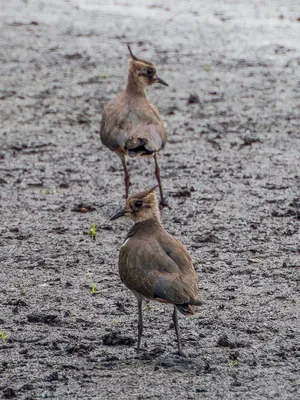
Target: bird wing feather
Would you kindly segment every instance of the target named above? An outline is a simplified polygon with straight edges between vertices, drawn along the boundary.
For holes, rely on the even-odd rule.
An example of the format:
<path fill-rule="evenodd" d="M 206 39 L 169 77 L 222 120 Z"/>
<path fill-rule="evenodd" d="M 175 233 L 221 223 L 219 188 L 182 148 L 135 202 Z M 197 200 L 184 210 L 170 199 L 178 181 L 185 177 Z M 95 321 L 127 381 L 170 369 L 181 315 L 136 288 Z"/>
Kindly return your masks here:
<path fill-rule="evenodd" d="M 146 297 L 155 299 L 162 299 L 173 304 L 182 304 L 196 301 L 198 293 L 198 287 L 197 276 L 188 253 L 182 244 L 170 235 L 162 241 L 156 240 L 148 241 L 144 239 L 136 240 L 128 240 L 125 245 L 121 248 L 119 260 L 119 270 L 121 279 L 128 288 L 136 291 Z M 169 249 L 176 244 L 178 249 Z"/>
<path fill-rule="evenodd" d="M 150 105 L 147 101 L 138 107 L 129 104 L 124 97 L 124 93 L 121 93 L 117 98 L 107 104 L 104 109 L 102 116 L 100 132 L 101 139 L 104 145 L 105 145 L 115 152 L 118 148 L 122 151 L 133 157 L 142 153 L 152 153 L 158 151 L 163 148 L 167 139 L 166 133 L 159 115 L 154 106 Z"/>
<path fill-rule="evenodd" d="M 100 130 L 100 135 L 102 143 L 106 146 L 112 151 L 116 151 L 119 146 L 125 143 L 126 137 L 125 121 L 128 119 L 129 110 L 126 105 L 122 100 L 120 95 L 115 99 L 107 103 L 103 111 Z M 120 144 L 118 143 L 118 139 L 120 142 Z"/>

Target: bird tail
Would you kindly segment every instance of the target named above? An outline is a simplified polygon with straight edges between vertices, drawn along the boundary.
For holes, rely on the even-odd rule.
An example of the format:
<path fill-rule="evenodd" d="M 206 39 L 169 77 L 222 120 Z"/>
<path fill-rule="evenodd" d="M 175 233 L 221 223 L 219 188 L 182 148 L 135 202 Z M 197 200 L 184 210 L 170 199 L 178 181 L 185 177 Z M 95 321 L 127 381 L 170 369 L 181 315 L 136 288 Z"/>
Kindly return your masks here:
<path fill-rule="evenodd" d="M 128 151 L 129 157 L 134 157 L 138 155 L 149 155 L 154 153 L 158 151 L 163 148 L 166 140 L 166 136 L 163 128 L 159 127 L 154 124 L 147 124 L 149 125 L 138 126 L 131 130 L 125 141 L 124 146 Z"/>
<path fill-rule="evenodd" d="M 197 299 L 192 299 L 189 303 L 181 304 L 175 304 L 175 305 L 179 312 L 181 312 L 183 315 L 188 316 L 194 315 L 196 313 L 196 309 L 195 306 L 199 306 L 203 304 L 203 303 L 201 300 Z"/>
<path fill-rule="evenodd" d="M 129 158 L 130 157 L 134 157 L 144 155 L 150 155 L 154 153 L 155 151 L 152 147 L 148 145 L 148 141 L 146 139 L 142 138 L 135 138 L 133 139 L 128 139 L 126 142 L 125 146 L 127 150 Z"/>

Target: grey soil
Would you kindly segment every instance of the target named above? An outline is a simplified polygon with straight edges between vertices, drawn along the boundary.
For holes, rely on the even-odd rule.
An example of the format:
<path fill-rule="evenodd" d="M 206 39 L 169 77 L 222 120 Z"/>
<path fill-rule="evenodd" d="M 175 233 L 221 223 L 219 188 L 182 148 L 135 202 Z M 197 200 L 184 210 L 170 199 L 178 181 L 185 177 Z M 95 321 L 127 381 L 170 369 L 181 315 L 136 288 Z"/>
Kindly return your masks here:
<path fill-rule="evenodd" d="M 7 337 L 0 345 L 0 397 L 23 399 L 298 399 L 300 383 L 299 297 L 300 141 L 299 125 L 300 115 L 300 8 L 298 0 L 234 1 L 108 1 L 14 1 L 2 2 L 1 42 L 0 237 L 0 328 Z M 153 87 L 148 92 L 149 97 L 159 108 L 169 132 L 169 140 L 165 150 L 159 157 L 164 188 L 171 208 L 163 210 L 162 219 L 167 230 L 178 237 L 189 249 L 199 276 L 199 292 L 204 304 L 194 318 L 180 318 L 183 348 L 190 358 L 184 360 L 176 354 L 175 332 L 171 324 L 172 308 L 151 302 L 144 307 L 145 331 L 140 355 L 136 355 L 137 307 L 134 297 L 119 281 L 117 265 L 118 251 L 130 225 L 128 221 L 110 222 L 109 218 L 124 202 L 123 172 L 118 158 L 100 144 L 99 127 L 103 105 L 123 88 L 126 74 L 127 43 L 131 43 L 135 55 L 154 61 L 162 78 L 170 84 L 169 88 Z M 155 185 L 153 159 L 129 161 L 132 182 L 131 193 Z M 87 234 L 94 222 L 97 229 L 96 241 Z M 91 295 L 91 275 L 98 294 Z"/>

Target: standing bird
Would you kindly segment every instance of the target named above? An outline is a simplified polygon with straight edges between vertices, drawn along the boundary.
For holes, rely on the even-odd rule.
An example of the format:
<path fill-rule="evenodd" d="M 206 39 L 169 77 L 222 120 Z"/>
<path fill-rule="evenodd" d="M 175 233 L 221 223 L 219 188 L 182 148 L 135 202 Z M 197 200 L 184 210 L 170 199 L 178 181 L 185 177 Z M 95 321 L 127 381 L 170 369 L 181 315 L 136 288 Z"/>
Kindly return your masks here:
<path fill-rule="evenodd" d="M 142 302 L 144 298 L 174 305 L 173 320 L 177 337 L 178 349 L 179 354 L 185 357 L 181 347 L 179 330 L 178 325 L 177 310 L 186 316 L 195 314 L 195 306 L 203 304 L 198 298 L 198 280 L 190 256 L 182 243 L 165 231 L 161 223 L 157 199 L 153 189 L 130 196 L 127 200 L 125 208 L 116 213 L 110 220 L 114 220 L 123 216 L 127 216 L 133 220 L 134 224 L 128 233 L 125 241 L 121 248 L 119 256 L 119 272 L 121 280 L 133 293 L 136 297 L 138 302 L 138 340 L 137 351 L 140 351 L 141 339 L 143 330 L 142 311 Z"/>
<path fill-rule="evenodd" d="M 129 191 L 130 180 L 126 164 L 126 155 L 132 158 L 140 156 L 148 156 L 153 155 L 155 163 L 155 172 L 159 187 L 162 207 L 166 205 L 163 195 L 162 187 L 160 177 L 160 170 L 157 161 L 157 152 L 164 148 L 167 139 L 167 135 L 158 111 L 156 107 L 148 102 L 145 93 L 145 89 L 155 83 L 157 83 L 167 86 L 169 85 L 158 77 L 155 66 L 149 62 L 138 58 L 134 56 L 129 45 L 128 46 L 130 56 L 128 66 L 128 77 L 125 89 L 114 99 L 105 106 L 103 111 L 100 132 L 101 140 L 103 144 L 113 151 L 117 152 L 121 159 L 124 168 L 125 194 L 127 199 Z"/>

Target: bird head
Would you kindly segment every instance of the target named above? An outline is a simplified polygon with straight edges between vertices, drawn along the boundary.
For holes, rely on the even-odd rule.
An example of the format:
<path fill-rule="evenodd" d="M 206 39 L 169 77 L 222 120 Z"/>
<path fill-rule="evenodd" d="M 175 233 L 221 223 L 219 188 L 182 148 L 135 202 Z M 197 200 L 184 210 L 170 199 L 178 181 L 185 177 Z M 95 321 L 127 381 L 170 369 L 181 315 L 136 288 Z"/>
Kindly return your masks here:
<path fill-rule="evenodd" d="M 130 54 L 128 70 L 129 74 L 129 80 L 131 84 L 134 83 L 140 88 L 144 89 L 149 86 L 156 83 L 168 86 L 168 84 L 160 78 L 158 77 L 155 66 L 150 62 L 140 59 L 134 56 L 129 45 L 128 44 L 128 49 Z"/>
<path fill-rule="evenodd" d="M 114 215 L 109 220 L 114 220 L 121 217 L 125 216 L 130 218 L 135 222 L 140 222 L 145 221 L 151 219 L 158 219 L 160 222 L 160 216 L 158 204 L 155 192 L 156 186 L 152 188 L 152 189 L 132 195 L 127 198 L 125 208 L 121 209 Z"/>

